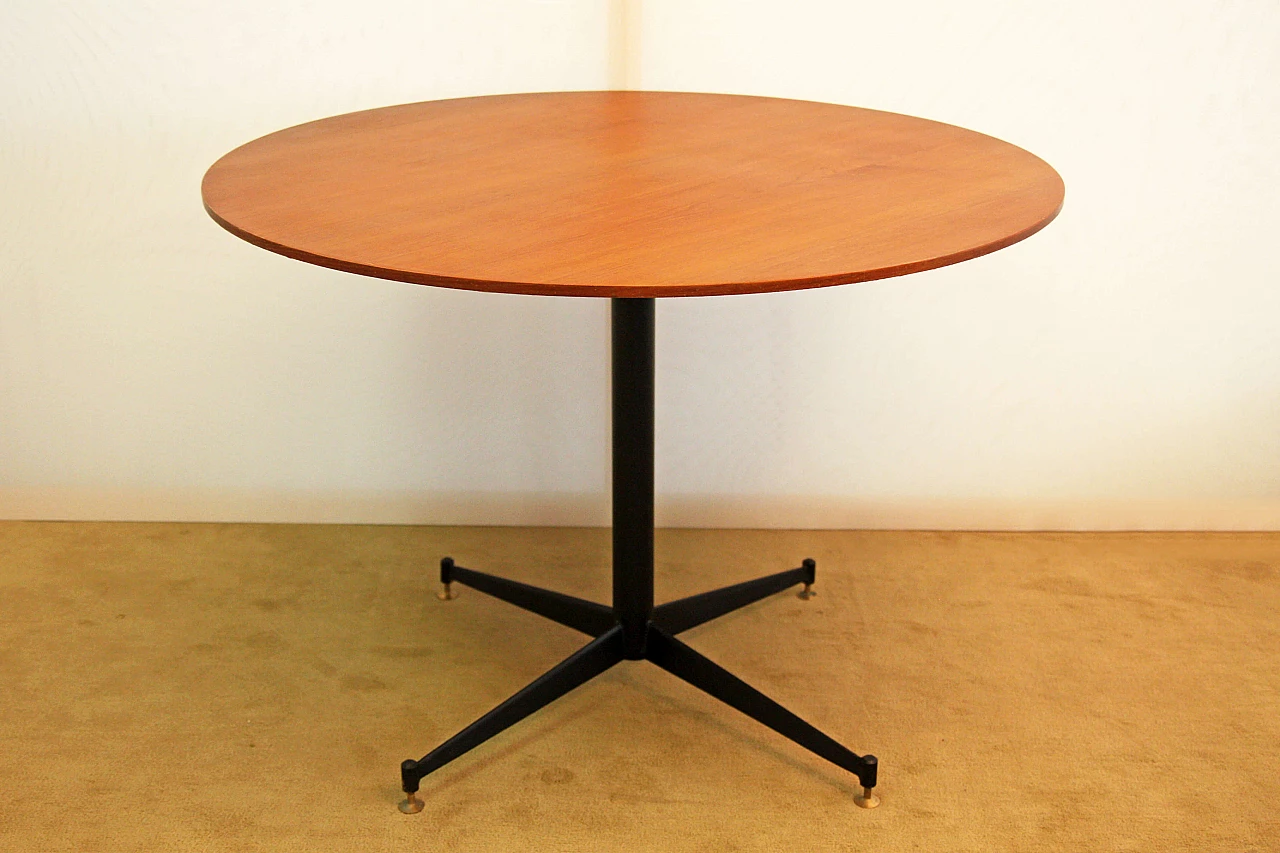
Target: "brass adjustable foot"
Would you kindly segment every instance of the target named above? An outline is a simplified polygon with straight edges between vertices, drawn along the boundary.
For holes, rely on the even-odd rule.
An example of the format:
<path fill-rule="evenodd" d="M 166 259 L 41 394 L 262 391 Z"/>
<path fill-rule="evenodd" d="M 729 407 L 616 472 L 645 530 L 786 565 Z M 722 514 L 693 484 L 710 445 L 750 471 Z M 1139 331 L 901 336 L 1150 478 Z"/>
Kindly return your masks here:
<path fill-rule="evenodd" d="M 808 600 L 817 594 L 811 589 L 816 580 L 816 561 L 811 558 L 807 558 L 802 561 L 801 567 L 804 571 L 803 589 L 797 596 L 803 600 Z"/>
<path fill-rule="evenodd" d="M 451 600 L 457 596 L 452 589 L 452 578 L 455 565 L 453 558 L 449 557 L 443 557 L 440 563 L 440 579 L 444 589 L 437 596 L 440 600 L 445 601 Z"/>
<path fill-rule="evenodd" d="M 874 794 L 872 788 L 863 787 L 861 796 L 855 796 L 855 803 L 860 807 L 870 809 L 877 807 L 880 803 L 879 797 Z"/>
<path fill-rule="evenodd" d="M 416 814 L 423 810 L 424 804 L 422 800 L 418 799 L 416 792 L 411 792 L 406 795 L 407 798 L 399 803 L 398 807 L 401 812 L 407 814 Z"/>

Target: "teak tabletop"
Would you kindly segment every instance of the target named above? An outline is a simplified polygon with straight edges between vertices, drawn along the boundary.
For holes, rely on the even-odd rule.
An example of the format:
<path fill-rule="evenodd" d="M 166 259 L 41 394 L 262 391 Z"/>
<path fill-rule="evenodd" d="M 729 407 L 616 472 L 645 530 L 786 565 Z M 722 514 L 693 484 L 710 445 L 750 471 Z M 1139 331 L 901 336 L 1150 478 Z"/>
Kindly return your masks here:
<path fill-rule="evenodd" d="M 1051 166 L 1021 148 L 962 128 L 909 116 L 823 103 L 731 95 L 615 91 L 507 95 L 416 103 L 331 117 L 273 133 L 228 153 L 209 169 L 202 186 L 205 207 L 217 222 L 250 243 L 299 260 L 375 277 L 463 289 L 549 295 L 646 298 L 779 291 L 871 280 L 945 266 L 1000 249 L 1037 232 L 1054 218 L 1063 203 L 1064 183 Z"/>

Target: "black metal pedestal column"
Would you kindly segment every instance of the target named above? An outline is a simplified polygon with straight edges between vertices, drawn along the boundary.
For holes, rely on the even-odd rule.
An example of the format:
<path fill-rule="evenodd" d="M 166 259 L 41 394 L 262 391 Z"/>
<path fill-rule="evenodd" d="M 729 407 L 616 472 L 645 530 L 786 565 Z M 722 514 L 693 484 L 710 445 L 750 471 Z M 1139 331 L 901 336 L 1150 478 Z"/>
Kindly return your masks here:
<path fill-rule="evenodd" d="M 624 631 L 626 659 L 642 659 L 653 603 L 654 414 L 654 299 L 612 299 L 612 442 L 613 610 Z"/>

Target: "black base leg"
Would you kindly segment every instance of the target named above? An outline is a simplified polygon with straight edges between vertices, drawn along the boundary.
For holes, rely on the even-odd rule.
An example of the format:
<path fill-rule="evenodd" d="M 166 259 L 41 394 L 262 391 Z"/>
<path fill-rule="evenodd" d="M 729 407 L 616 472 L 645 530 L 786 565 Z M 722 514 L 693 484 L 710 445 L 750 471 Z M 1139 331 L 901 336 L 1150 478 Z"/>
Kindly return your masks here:
<path fill-rule="evenodd" d="M 441 562 L 441 579 L 445 589 L 440 598 L 446 600 L 453 599 L 452 583 L 457 582 L 594 637 L 599 637 L 618 623 L 611 608 L 586 600 L 458 566 L 447 556 Z"/>
<path fill-rule="evenodd" d="M 871 790 L 877 784 L 877 759 L 872 755 L 859 756 L 840 744 L 776 702 L 658 627 L 651 627 L 646 646 L 646 658 L 661 668 L 758 721 L 821 757 L 856 775 L 864 789 L 860 804 L 871 808 L 877 803 Z"/>
<path fill-rule="evenodd" d="M 652 622 L 671 635 L 675 635 L 750 604 L 800 583 L 805 584 L 806 590 L 814 583 L 816 564 L 812 559 L 805 559 L 801 567 L 689 597 L 658 606 L 653 611 Z"/>
<path fill-rule="evenodd" d="M 607 670 L 623 659 L 625 649 L 622 627 L 614 626 L 418 761 L 406 760 L 401 765 L 402 787 L 408 797 L 400 804 L 401 812 L 414 813 L 421 810 L 422 802 L 416 796 L 421 779 L 579 686 Z"/>

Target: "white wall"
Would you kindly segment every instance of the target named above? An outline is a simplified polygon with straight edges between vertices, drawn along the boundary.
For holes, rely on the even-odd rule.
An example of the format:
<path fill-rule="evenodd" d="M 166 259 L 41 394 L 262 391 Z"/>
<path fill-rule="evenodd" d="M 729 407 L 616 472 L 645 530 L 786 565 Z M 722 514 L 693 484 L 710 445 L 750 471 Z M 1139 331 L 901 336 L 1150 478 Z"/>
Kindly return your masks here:
<path fill-rule="evenodd" d="M 1280 264 L 1269 240 L 1280 224 L 1280 8 L 1270 3 L 891 3 L 631 0 L 630 17 L 596 0 L 168 4 L 118 0 L 73 5 L 5 0 L 0 18 L 0 517 L 407 521 L 437 523 L 608 523 L 607 303 L 455 292 L 359 278 L 282 259 L 236 240 L 209 221 L 199 205 L 199 176 L 220 153 L 267 131 L 327 114 L 404 101 L 507 91 L 598 88 L 623 79 L 641 88 L 741 92 L 842 102 L 928 116 L 997 135 L 1046 157 L 1068 183 L 1063 216 L 1028 242 L 960 266 L 878 283 L 785 294 L 659 303 L 658 470 L 659 523 L 764 526 L 1280 528 Z M 620 19 L 640 28 L 620 40 Z M 641 51 L 619 61 L 620 43 Z"/>

